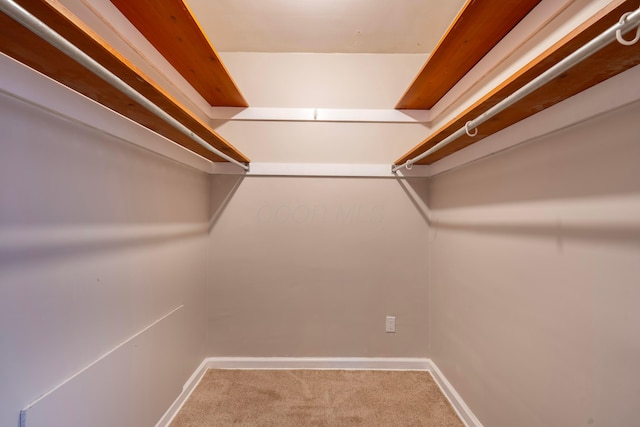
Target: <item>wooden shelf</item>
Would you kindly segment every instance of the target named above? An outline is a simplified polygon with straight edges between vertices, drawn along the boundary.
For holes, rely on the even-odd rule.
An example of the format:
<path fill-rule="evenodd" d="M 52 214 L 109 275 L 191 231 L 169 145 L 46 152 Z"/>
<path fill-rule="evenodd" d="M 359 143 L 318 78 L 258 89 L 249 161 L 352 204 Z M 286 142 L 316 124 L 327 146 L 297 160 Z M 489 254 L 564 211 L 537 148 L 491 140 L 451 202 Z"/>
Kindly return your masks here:
<path fill-rule="evenodd" d="M 471 137 L 464 135 L 445 147 L 422 160 L 416 164 L 430 164 L 503 129 L 521 120 L 545 109 L 630 68 L 640 64 L 640 43 L 630 46 L 624 46 L 614 41 L 609 45 L 510 107 L 479 127 L 477 136 Z M 534 79 L 555 64 L 618 22 L 622 14 L 637 9 L 640 4 L 640 0 L 613 1 L 613 2 L 540 55 L 504 82 L 438 130 L 395 162 L 396 166 L 423 153 L 465 125 L 466 122 L 475 118 Z"/>
<path fill-rule="evenodd" d="M 430 109 L 509 32 L 542 0 L 468 0 L 458 15 L 427 60 L 419 73 L 396 106 L 397 109 Z"/>
<path fill-rule="evenodd" d="M 247 103 L 204 33 L 187 6 L 182 0 L 110 0 L 149 41 L 200 94 L 212 106 L 248 107 Z"/>
<path fill-rule="evenodd" d="M 0 51 L 30 67 L 121 114 L 196 153 L 212 161 L 221 162 L 225 160 L 205 149 L 135 102 L 5 14 L 0 12 Z M 20 5 L 86 53 L 144 96 L 220 151 L 241 162 L 249 162 L 246 157 L 202 121 L 195 116 L 120 55 L 95 33 L 55 0 L 19 0 Z"/>

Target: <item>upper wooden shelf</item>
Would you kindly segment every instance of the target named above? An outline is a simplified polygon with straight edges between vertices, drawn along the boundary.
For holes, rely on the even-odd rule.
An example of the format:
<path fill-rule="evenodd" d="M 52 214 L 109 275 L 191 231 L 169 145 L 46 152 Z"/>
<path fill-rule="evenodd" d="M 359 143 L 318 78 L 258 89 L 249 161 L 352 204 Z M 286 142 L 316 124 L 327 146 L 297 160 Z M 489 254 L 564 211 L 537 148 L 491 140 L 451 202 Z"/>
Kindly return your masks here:
<path fill-rule="evenodd" d="M 0 12 L 0 51 L 34 69 L 119 113 L 196 153 L 215 162 L 227 161 L 196 143 L 60 51 L 5 14 Z M 241 162 L 249 162 L 247 158 L 234 147 L 152 81 L 111 47 L 56 0 L 18 0 L 22 7 L 72 43 L 137 91 L 220 151 Z"/>
<path fill-rule="evenodd" d="M 196 90 L 211 106 L 247 107 L 248 105 L 227 70 L 186 4 L 181 0 L 110 0 L 127 18 Z"/>
<path fill-rule="evenodd" d="M 475 137 L 464 135 L 441 149 L 421 160 L 416 164 L 430 164 L 536 113 L 541 111 L 640 63 L 640 43 L 626 47 L 615 40 L 603 49 L 579 63 L 564 73 L 511 106 L 480 126 Z M 555 64 L 587 43 L 618 22 L 623 14 L 637 9 L 640 5 L 640 0 L 618 0 L 612 2 L 606 7 L 537 57 L 520 70 L 431 135 L 394 163 L 399 165 L 423 153 L 461 128 L 470 120 L 474 119 L 537 77 Z"/>
<path fill-rule="evenodd" d="M 468 0 L 424 65 L 419 73 L 396 106 L 397 109 L 430 109 L 510 31 L 542 0 Z"/>

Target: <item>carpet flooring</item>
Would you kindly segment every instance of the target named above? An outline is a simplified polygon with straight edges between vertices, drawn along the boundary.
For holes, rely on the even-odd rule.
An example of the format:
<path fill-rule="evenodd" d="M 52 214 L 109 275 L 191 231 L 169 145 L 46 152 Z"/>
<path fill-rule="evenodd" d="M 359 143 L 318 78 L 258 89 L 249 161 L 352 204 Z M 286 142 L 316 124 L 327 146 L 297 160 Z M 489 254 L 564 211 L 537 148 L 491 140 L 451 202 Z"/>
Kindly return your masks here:
<path fill-rule="evenodd" d="M 465 427 L 429 373 L 422 371 L 259 370 L 221 370 L 213 369 L 208 371 L 173 421 L 170 427 L 258 426 L 390 426 Z"/>

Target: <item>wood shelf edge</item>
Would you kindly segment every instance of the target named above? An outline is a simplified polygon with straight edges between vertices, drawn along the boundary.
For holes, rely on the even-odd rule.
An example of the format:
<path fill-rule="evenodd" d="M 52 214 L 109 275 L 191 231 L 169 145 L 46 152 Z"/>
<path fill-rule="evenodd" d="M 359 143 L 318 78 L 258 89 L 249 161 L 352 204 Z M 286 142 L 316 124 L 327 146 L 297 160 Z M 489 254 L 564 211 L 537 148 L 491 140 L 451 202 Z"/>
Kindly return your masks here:
<path fill-rule="evenodd" d="M 437 152 L 415 164 L 430 164 L 483 139 L 521 120 L 560 102 L 640 63 L 640 43 L 633 46 L 623 46 L 615 41 L 575 66 L 562 75 L 523 99 L 481 126 L 477 136 L 472 138 L 465 135 Z M 399 165 L 423 153 L 462 127 L 467 121 L 472 120 L 541 74 L 553 65 L 616 23 L 624 12 L 635 10 L 640 4 L 640 0 L 618 0 L 611 3 L 575 29 L 477 101 L 393 163 Z"/>
<path fill-rule="evenodd" d="M 196 143 L 120 92 L 75 61 L 5 14 L 0 12 L 0 51 L 66 86 L 188 149 L 212 161 L 227 161 Z M 220 151 L 241 162 L 247 162 L 250 160 L 171 96 L 110 46 L 93 31 L 56 0 L 19 0 L 21 6 L 86 53 L 133 88 Z"/>

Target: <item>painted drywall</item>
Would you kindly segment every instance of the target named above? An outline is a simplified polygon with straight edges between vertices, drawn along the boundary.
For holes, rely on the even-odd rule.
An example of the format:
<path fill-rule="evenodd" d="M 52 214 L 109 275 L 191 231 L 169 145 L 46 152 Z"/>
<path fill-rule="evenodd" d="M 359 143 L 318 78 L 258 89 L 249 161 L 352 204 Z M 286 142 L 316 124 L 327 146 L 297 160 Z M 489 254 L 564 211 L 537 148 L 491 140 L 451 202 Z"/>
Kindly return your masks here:
<path fill-rule="evenodd" d="M 392 109 L 418 72 L 427 56 L 419 54 L 327 54 L 224 52 L 220 55 L 251 107 L 374 109 Z M 420 123 L 357 123 L 269 122 L 215 121 L 211 123 L 218 132 L 251 158 L 255 162 L 391 164 L 394 160 L 419 143 L 430 133 L 430 127 Z"/>
<path fill-rule="evenodd" d="M 212 195 L 213 211 L 217 212 L 211 231 L 207 348 L 209 356 L 352 356 L 425 357 L 427 348 L 426 309 L 427 222 L 425 218 L 426 179 L 409 181 L 350 178 L 257 177 L 238 178 L 217 176 L 213 178 Z M 223 53 L 222 58 L 252 107 L 393 108 L 423 62 L 423 55 L 297 54 Z M 429 128 L 419 124 L 273 122 L 216 122 L 216 130 L 256 162 L 387 164 L 423 139 Z M 385 334 L 385 315 L 397 316 L 397 333 Z"/>
<path fill-rule="evenodd" d="M 637 308 L 640 297 L 640 147 L 638 143 L 640 103 L 635 103 L 549 136 L 431 178 L 428 194 L 431 217 L 429 275 L 430 296 L 430 355 L 485 426 L 618 426 L 638 424 L 640 336 L 640 313 Z M 584 102 L 598 102 L 597 97 Z"/>
<path fill-rule="evenodd" d="M 401 123 L 348 123 L 278 122 L 255 121 L 251 122 L 229 122 L 216 129 L 221 135 L 233 143 L 241 152 L 250 153 L 251 160 L 258 163 L 317 163 L 340 164 L 389 164 L 390 168 L 392 162 L 421 141 L 429 128 L 423 124 Z"/>
<path fill-rule="evenodd" d="M 183 307 L 84 372 L 42 401 L 43 406 L 65 394 L 76 398 L 57 400 L 55 413 L 42 414 L 48 426 L 78 425 L 131 426 L 153 425 L 180 392 L 185 381 L 205 356 L 204 308 L 210 182 L 207 175 L 15 99 L 1 93 L 0 106 L 0 326 L 0 426 L 17 427 L 20 410 L 177 307 Z M 32 408 L 38 413 L 40 403 Z"/>
<path fill-rule="evenodd" d="M 428 225 L 425 214 L 426 179 L 406 181 L 391 179 L 266 177 L 239 178 L 215 176 L 212 188 L 214 218 L 210 236 L 210 268 L 208 294 L 208 356 L 425 357 L 427 349 L 427 298 L 426 275 Z M 385 315 L 396 315 L 397 331 L 394 335 L 385 333 Z"/>
<path fill-rule="evenodd" d="M 427 54 L 349 54 L 231 52 L 220 52 L 221 58 L 252 107 L 325 108 L 393 108 L 427 59 Z"/>

